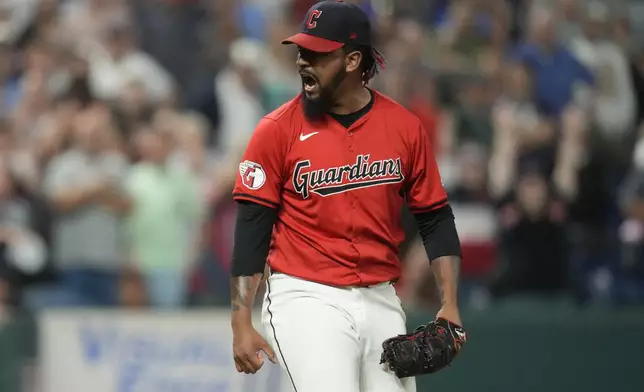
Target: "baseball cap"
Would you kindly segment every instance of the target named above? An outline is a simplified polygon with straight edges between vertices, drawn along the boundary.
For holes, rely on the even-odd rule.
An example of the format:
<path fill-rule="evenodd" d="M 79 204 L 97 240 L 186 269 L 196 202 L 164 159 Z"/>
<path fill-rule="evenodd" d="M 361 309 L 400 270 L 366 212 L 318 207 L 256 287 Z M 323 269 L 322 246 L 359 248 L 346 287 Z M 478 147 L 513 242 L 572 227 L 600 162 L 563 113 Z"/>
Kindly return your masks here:
<path fill-rule="evenodd" d="M 372 46 L 372 33 L 369 18 L 359 6 L 339 0 L 332 1 L 321 1 L 309 9 L 303 22 L 300 32 L 282 41 L 286 45 L 293 44 L 315 52 L 331 52 L 350 44 Z"/>

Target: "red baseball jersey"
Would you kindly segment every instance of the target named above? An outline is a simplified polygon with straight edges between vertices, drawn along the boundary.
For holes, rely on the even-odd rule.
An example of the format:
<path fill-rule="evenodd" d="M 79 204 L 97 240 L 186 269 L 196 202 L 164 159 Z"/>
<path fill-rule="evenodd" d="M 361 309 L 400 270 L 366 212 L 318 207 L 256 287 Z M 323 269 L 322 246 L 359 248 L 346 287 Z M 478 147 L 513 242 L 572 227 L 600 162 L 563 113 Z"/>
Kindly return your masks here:
<path fill-rule="evenodd" d="M 416 117 L 386 96 L 374 91 L 373 108 L 347 129 L 330 116 L 322 123 L 310 123 L 304 116 L 299 96 L 263 118 L 252 136 L 240 165 L 233 198 L 279 209 L 277 222 L 274 226 L 268 263 L 273 270 L 304 279 L 334 286 L 367 286 L 397 279 L 401 271 L 398 249 L 404 238 L 401 222 L 403 202 L 407 202 L 412 212 L 427 212 L 447 205 L 447 200 L 427 134 Z"/>

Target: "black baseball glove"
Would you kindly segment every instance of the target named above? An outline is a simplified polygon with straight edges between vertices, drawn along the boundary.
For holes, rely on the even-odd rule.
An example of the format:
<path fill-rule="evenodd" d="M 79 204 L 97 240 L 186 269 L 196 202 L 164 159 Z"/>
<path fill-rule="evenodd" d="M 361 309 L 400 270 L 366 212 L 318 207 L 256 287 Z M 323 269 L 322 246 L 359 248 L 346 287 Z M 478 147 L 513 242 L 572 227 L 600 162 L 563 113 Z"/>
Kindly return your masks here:
<path fill-rule="evenodd" d="M 380 363 L 386 363 L 390 369 L 400 378 L 408 377 L 437 372 L 450 364 L 466 341 L 466 334 L 463 328 L 442 318 L 438 319 L 424 326 L 418 327 L 413 333 L 390 338 L 383 342 L 383 350 Z"/>

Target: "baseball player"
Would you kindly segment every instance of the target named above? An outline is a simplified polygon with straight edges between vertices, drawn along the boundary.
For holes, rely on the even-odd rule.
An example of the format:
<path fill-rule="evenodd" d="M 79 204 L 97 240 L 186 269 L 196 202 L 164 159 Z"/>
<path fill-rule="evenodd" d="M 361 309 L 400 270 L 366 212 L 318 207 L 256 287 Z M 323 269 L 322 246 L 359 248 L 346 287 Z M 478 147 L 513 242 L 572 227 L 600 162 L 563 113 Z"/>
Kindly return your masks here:
<path fill-rule="evenodd" d="M 369 19 L 358 6 L 338 1 L 323 1 L 310 8 L 300 32 L 282 42 L 299 48 L 297 64 L 302 81 L 302 93 L 260 120 L 241 161 L 233 197 L 239 204 L 231 273 L 233 348 L 237 371 L 254 374 L 262 367 L 264 355 L 282 366 L 296 392 L 392 392 L 415 391 L 415 375 L 434 372 L 448 364 L 466 340 L 457 306 L 457 279 L 460 261 L 460 246 L 453 217 L 426 134 L 418 119 L 394 101 L 366 86 L 385 61 L 372 45 Z M 402 275 L 397 246 L 404 240 L 400 213 L 405 201 L 415 216 L 443 301 L 436 320 L 406 336 L 405 314 L 392 284 Z M 266 261 L 269 269 L 261 319 L 267 341 L 254 329 L 250 316 L 255 296 L 264 274 Z"/>

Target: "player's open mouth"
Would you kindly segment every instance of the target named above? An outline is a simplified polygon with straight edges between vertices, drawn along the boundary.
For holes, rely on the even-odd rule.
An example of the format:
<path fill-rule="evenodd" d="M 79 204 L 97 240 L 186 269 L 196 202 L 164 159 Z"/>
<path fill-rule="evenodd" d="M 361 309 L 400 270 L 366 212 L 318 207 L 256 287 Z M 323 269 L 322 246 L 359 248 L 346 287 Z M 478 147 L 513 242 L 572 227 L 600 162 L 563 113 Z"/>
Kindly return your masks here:
<path fill-rule="evenodd" d="M 300 75 L 302 79 L 303 88 L 305 92 L 309 95 L 313 95 L 317 93 L 319 85 L 317 79 L 313 76 L 307 73 L 301 72 Z"/>

